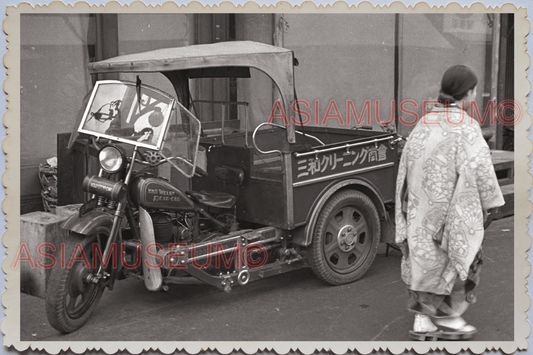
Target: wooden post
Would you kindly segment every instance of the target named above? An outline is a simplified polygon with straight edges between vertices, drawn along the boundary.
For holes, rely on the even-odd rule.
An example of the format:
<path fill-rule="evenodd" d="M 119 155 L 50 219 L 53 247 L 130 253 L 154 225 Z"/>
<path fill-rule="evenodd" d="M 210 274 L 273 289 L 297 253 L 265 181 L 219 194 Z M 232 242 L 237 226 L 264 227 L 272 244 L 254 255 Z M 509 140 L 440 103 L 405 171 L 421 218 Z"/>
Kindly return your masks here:
<path fill-rule="evenodd" d="M 58 189 L 57 206 L 63 206 L 71 204 L 83 203 L 85 200 L 85 195 L 81 188 L 82 182 L 85 176 L 91 174 L 96 174 L 98 170 L 98 163 L 95 157 L 98 154 L 94 148 L 80 142 L 76 142 L 70 150 L 67 147 L 70 137 L 70 133 L 62 133 L 57 135 L 58 176 L 57 174 L 58 184 Z"/>
<path fill-rule="evenodd" d="M 491 83 L 490 100 L 494 103 L 495 107 L 498 103 L 499 91 L 498 83 L 500 68 L 499 69 L 500 57 L 500 46 L 501 28 L 500 15 L 495 13 L 492 28 L 493 26 L 492 45 L 492 52 L 491 56 L 492 60 L 491 67 Z M 499 126 L 496 119 L 494 125 L 490 124 L 489 128 L 495 136 L 495 140 L 494 145 L 490 145 L 492 149 L 497 148 L 498 132 L 497 126 Z"/>
<path fill-rule="evenodd" d="M 61 133 L 57 135 L 57 148 L 58 162 L 57 177 L 58 181 L 57 202 L 58 206 L 62 206 L 83 201 L 79 199 L 80 195 L 76 194 L 76 190 L 81 190 L 74 187 L 74 181 L 76 173 L 75 155 L 72 150 L 66 149 L 71 135 L 70 133 Z"/>
<path fill-rule="evenodd" d="M 513 14 L 501 14 L 501 20 L 500 43 L 500 59 L 498 63 L 499 67 L 498 74 L 498 80 L 497 103 L 507 99 L 514 99 L 514 49 Z M 496 119 L 496 126 L 495 149 L 499 150 L 504 149 L 509 149 L 513 147 L 513 142 L 505 141 L 513 138 L 505 137 L 504 131 L 508 130 Z"/>

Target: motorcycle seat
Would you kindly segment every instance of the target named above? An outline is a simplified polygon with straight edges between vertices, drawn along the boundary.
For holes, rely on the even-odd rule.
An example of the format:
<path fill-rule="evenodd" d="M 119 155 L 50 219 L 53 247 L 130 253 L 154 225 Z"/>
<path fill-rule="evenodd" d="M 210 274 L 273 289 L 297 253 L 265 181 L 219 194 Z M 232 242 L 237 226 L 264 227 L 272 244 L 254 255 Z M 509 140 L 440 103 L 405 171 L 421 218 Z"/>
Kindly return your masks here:
<path fill-rule="evenodd" d="M 203 190 L 201 191 L 194 191 L 190 192 L 191 196 L 195 198 L 198 202 L 207 206 L 218 208 L 229 209 L 233 207 L 236 202 L 236 196 L 227 193 L 216 191 L 209 191 Z"/>

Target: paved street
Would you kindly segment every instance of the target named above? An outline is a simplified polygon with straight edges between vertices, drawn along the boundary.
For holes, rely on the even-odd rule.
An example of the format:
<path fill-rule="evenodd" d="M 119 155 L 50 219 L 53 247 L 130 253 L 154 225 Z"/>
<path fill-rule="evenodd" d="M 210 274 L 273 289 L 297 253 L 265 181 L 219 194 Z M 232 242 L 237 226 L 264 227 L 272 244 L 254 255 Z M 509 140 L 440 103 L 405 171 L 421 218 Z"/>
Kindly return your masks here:
<path fill-rule="evenodd" d="M 251 283 L 244 287 L 235 287 L 229 295 L 210 286 L 172 286 L 168 292 L 149 293 L 140 281 L 130 279 L 118 282 L 112 292 L 106 291 L 88 324 L 76 332 L 66 335 L 59 333 L 47 323 L 43 299 L 21 294 L 21 340 L 62 341 L 144 341 L 320 341 L 409 341 L 408 331 L 412 325 L 412 315 L 405 310 L 407 292 L 400 278 L 400 252 L 394 251 L 386 257 L 383 245 L 374 263 L 364 278 L 352 284 L 334 287 L 324 284 L 308 268 Z M 511 341 L 514 335 L 513 244 L 514 218 L 510 217 L 493 222 L 486 234 L 482 278 L 478 293 L 478 303 L 474 304 L 465 315 L 466 320 L 478 327 L 477 341 Z"/>

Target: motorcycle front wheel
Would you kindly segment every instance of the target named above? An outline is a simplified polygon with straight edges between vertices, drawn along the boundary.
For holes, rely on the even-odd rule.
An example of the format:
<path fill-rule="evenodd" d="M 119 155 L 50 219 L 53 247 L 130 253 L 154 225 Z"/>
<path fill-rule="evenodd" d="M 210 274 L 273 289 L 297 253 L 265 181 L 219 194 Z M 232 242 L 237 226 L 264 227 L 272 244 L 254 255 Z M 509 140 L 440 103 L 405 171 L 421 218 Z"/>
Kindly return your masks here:
<path fill-rule="evenodd" d="M 99 258 L 93 258 L 93 254 L 96 249 L 92 247 L 106 240 L 109 235 L 108 229 L 100 228 L 95 235 L 85 236 L 72 232 L 64 246 L 64 260 L 59 260 L 52 270 L 47 287 L 46 310 L 48 321 L 54 328 L 64 333 L 70 333 L 80 328 L 88 321 L 103 293 L 104 289 L 101 281 L 94 283 L 90 280 L 91 274 L 95 274 L 100 264 Z"/>

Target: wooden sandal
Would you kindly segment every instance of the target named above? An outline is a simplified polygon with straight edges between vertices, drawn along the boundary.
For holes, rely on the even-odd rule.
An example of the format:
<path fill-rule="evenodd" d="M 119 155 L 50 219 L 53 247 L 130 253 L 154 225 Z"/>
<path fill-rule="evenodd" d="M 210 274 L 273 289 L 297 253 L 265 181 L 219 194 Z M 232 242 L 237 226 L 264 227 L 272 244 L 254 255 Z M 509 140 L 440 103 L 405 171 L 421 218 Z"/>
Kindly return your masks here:
<path fill-rule="evenodd" d="M 477 329 L 471 330 L 446 330 L 440 329 L 433 332 L 416 332 L 412 330 L 409 333 L 412 339 L 420 341 L 426 341 L 449 340 L 466 340 L 470 339 L 477 333 Z"/>
<path fill-rule="evenodd" d="M 465 340 L 470 339 L 477 333 L 477 329 L 471 325 L 467 324 L 459 329 L 455 329 L 442 326 L 438 326 L 442 331 L 439 335 L 441 339 L 448 340 Z"/>
<path fill-rule="evenodd" d="M 452 318 L 448 318 L 434 319 L 434 322 L 442 332 L 439 336 L 441 339 L 448 340 L 463 340 L 470 339 L 477 333 L 477 329 L 473 326 L 468 324 L 462 317 L 454 317 Z"/>
<path fill-rule="evenodd" d="M 410 330 L 409 333 L 412 339 L 419 341 L 435 341 L 439 340 L 441 333 L 442 335 L 442 330 L 440 330 L 429 332 L 415 332 L 414 330 Z"/>
<path fill-rule="evenodd" d="M 426 315 L 416 315 L 414 329 L 419 331 L 411 330 L 409 333 L 412 339 L 420 341 L 454 340 L 465 340 L 470 339 L 477 333 L 477 329 L 473 326 L 468 324 L 462 317 L 445 318 L 437 319 L 433 319 L 433 323 Z"/>

